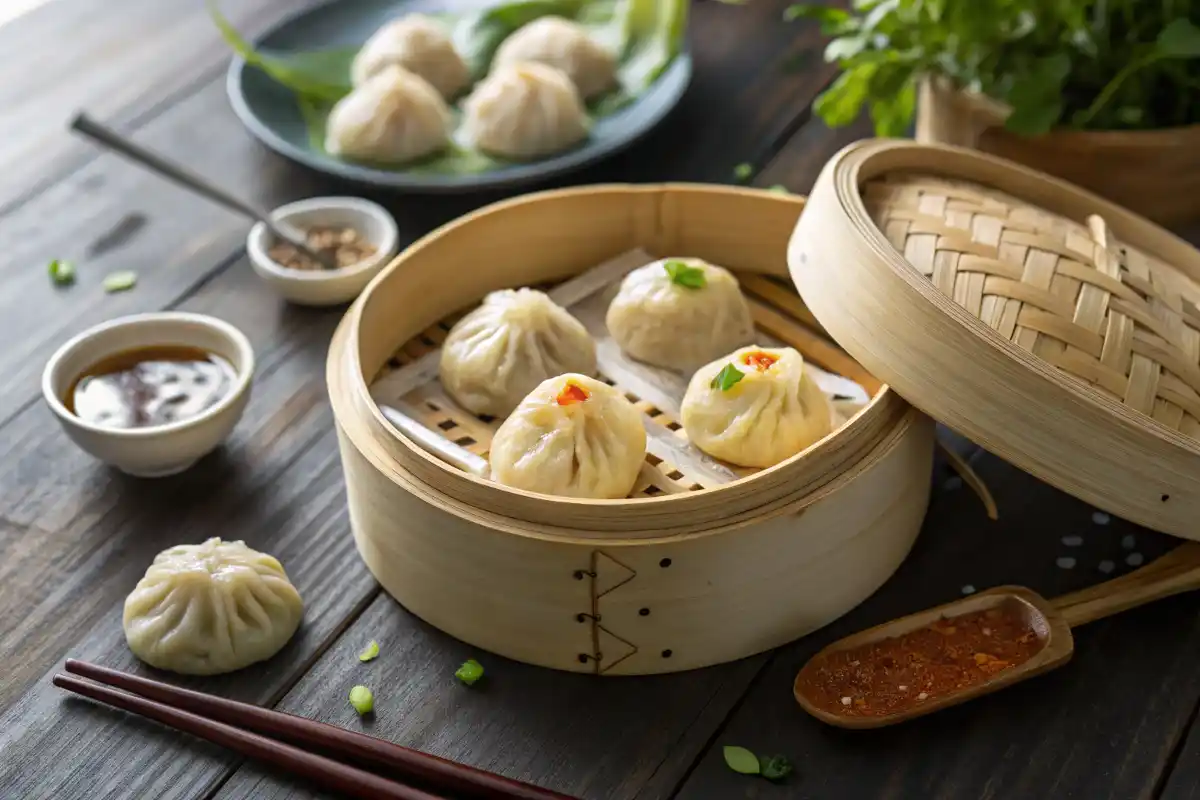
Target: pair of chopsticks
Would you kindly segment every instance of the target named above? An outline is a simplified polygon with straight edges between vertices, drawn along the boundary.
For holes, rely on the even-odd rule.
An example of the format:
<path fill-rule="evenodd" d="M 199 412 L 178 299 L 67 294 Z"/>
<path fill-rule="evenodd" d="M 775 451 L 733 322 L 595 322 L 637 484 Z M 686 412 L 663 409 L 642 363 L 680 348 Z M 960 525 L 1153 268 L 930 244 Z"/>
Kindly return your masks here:
<path fill-rule="evenodd" d="M 277 767 L 325 789 L 351 797 L 375 800 L 447 800 L 451 798 L 484 798 L 496 800 L 576 800 L 571 797 L 331 725 L 150 680 L 86 662 L 68 659 L 64 665 L 69 674 L 57 673 L 52 680 L 56 686 L 161 723 Z M 370 766 L 418 783 L 419 789 L 362 768 Z"/>

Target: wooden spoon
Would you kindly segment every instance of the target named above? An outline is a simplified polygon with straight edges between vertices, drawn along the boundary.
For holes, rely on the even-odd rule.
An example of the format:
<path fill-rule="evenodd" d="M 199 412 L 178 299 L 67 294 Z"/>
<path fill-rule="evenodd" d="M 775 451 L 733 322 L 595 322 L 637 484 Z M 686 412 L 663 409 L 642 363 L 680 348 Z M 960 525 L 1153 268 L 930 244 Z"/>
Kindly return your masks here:
<path fill-rule="evenodd" d="M 1071 629 L 1162 598 L 1200 588 L 1200 543 L 1188 542 L 1148 565 L 1123 576 L 1050 601 L 1026 587 L 1002 586 L 956 601 L 894 620 L 839 640 L 820 651 L 812 660 L 829 653 L 855 648 L 904 635 L 944 619 L 1004 606 L 1017 612 L 1037 632 L 1042 648 L 1022 664 L 996 673 L 985 681 L 961 690 L 941 695 L 895 713 L 873 716 L 831 713 L 819 707 L 802 691 L 801 670 L 794 685 L 794 697 L 805 711 L 829 725 L 855 729 L 876 728 L 895 724 L 973 699 L 1061 666 L 1071 658 L 1074 648 Z"/>

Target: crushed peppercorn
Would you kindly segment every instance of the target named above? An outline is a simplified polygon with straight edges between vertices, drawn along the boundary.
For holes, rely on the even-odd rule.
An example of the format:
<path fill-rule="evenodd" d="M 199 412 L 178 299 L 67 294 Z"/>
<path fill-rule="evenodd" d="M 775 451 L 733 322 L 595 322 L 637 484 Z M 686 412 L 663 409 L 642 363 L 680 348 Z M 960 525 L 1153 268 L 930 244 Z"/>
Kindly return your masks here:
<path fill-rule="evenodd" d="M 820 653 L 806 664 L 797 678 L 796 690 L 821 711 L 842 716 L 882 716 L 903 712 L 915 706 L 980 685 L 994 675 L 1027 662 L 1045 646 L 1045 641 L 1016 603 L 1006 603 L 994 608 L 943 619 L 900 636 L 857 647 Z"/>
<path fill-rule="evenodd" d="M 345 227 L 330 227 L 316 226 L 305 230 L 305 244 L 319 254 L 330 257 L 339 268 L 352 266 L 375 254 L 378 250 L 373 244 L 365 240 L 356 229 Z M 301 252 L 289 242 L 277 240 L 268 250 L 268 257 L 285 268 L 300 270 L 319 270 L 323 267 Z"/>

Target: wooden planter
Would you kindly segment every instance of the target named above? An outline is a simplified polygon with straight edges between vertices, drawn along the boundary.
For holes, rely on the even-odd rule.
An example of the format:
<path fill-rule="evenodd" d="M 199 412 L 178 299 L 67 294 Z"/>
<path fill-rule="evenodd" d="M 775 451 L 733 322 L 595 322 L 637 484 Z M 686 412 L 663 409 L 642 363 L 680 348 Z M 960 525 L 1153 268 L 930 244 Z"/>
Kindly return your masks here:
<path fill-rule="evenodd" d="M 1095 192 L 1135 212 L 1166 225 L 1200 222 L 1200 126 L 1138 132 L 1091 132 L 1063 130 L 1030 139 L 1003 130 L 1007 107 L 984 96 L 956 90 L 939 80 L 926 80 L 921 86 L 916 133 L 918 141 L 968 147 L 1015 161 L 1031 168 L 1061 178 Z"/>
<path fill-rule="evenodd" d="M 787 283 L 786 242 L 804 205 L 802 199 L 728 187 L 619 185 L 544 192 L 493 205 L 445 226 L 408 249 L 378 276 L 348 312 L 333 340 L 326 367 L 344 467 L 353 533 L 362 557 L 384 588 L 416 615 L 472 645 L 525 662 L 566 670 L 613 675 L 679 671 L 740 658 L 783 644 L 830 622 L 869 596 L 902 563 L 918 532 L 928 502 L 934 425 L 813 330 L 799 327 L 811 318 Z M 781 465 L 712 488 L 689 487 L 686 475 L 660 494 L 607 501 L 574 500 L 512 490 L 454 468 L 424 452 L 385 421 L 368 388 L 398 353 L 417 353 L 445 331 L 437 325 L 497 288 L 560 282 L 635 246 L 657 255 L 694 255 L 735 269 L 751 293 L 757 321 L 791 332 L 789 341 L 818 365 L 850 372 L 874 393 L 870 403 L 836 432 Z"/>

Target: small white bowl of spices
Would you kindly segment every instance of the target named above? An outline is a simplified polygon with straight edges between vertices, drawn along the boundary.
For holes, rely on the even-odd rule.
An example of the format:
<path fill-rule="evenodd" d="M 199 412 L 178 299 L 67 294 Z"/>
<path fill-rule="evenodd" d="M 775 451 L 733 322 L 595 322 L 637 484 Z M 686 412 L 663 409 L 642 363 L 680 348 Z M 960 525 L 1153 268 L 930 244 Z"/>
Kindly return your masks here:
<path fill-rule="evenodd" d="M 271 220 L 301 235 L 309 247 L 329 256 L 340 265 L 337 269 L 325 269 L 300 253 L 294 246 L 276 239 L 261 222 L 252 228 L 247 239 L 247 252 L 255 273 L 289 302 L 309 306 L 331 306 L 353 301 L 370 281 L 398 253 L 399 235 L 395 221 L 382 206 L 364 199 L 348 197 L 318 197 L 287 204 L 272 211 Z"/>
<path fill-rule="evenodd" d="M 220 445 L 233 431 L 249 400 L 255 357 L 248 339 L 234 326 L 210 316 L 180 312 L 161 312 L 126 316 L 92 327 L 69 340 L 49 359 L 42 376 L 43 397 L 70 438 L 84 451 L 124 472 L 141 477 L 159 477 L 181 472 Z"/>

